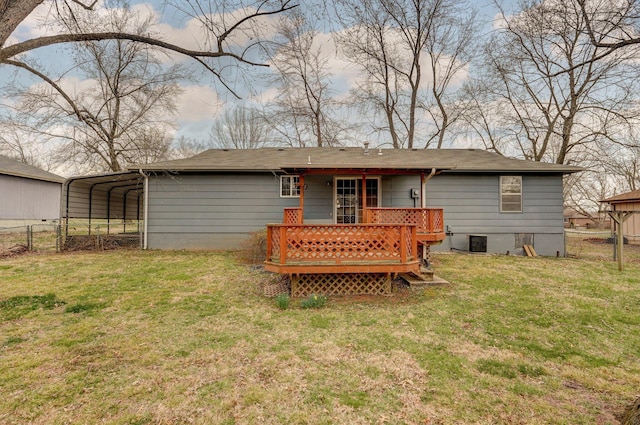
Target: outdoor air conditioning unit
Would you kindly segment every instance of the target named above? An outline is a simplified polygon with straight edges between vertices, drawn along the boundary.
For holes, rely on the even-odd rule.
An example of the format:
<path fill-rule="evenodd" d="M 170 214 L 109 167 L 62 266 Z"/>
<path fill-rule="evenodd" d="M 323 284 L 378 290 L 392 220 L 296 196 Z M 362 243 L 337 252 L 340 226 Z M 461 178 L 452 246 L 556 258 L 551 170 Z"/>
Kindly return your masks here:
<path fill-rule="evenodd" d="M 487 252 L 487 235 L 468 235 L 469 243 L 469 252 Z"/>

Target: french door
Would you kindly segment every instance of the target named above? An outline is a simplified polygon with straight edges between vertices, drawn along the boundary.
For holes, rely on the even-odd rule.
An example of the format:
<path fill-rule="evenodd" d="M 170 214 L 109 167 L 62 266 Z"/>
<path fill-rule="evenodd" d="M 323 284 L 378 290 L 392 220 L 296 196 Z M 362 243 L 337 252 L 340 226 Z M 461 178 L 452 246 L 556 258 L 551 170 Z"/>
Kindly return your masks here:
<path fill-rule="evenodd" d="M 335 192 L 334 200 L 335 218 L 336 223 L 340 224 L 359 223 L 363 223 L 362 200 L 363 196 L 362 189 L 362 178 L 356 177 L 336 177 L 334 182 Z M 379 207 L 380 193 L 380 177 L 368 177 L 366 180 L 365 194 L 366 204 L 367 208 Z"/>

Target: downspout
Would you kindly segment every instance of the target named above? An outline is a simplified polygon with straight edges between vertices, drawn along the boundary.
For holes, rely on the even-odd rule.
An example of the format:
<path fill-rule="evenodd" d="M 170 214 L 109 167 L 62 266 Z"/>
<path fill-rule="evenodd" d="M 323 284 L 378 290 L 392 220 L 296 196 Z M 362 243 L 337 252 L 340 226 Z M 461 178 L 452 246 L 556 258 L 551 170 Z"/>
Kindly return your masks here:
<path fill-rule="evenodd" d="M 144 177 L 143 189 L 144 195 L 144 207 L 143 216 L 144 214 L 143 236 L 142 249 L 146 250 L 148 246 L 148 181 L 149 183 L 148 175 L 143 172 L 142 169 L 139 169 L 139 173 Z"/>
<path fill-rule="evenodd" d="M 432 168 L 430 173 L 429 175 L 425 177 L 423 172 L 421 175 L 421 208 L 426 208 L 426 195 L 425 191 L 426 187 L 426 183 L 436 174 L 436 168 Z"/>
<path fill-rule="evenodd" d="M 436 168 L 432 168 L 430 174 L 426 178 L 423 172 L 421 175 L 421 194 L 420 192 L 421 200 L 421 208 L 426 208 L 426 184 L 436 173 Z M 423 242 L 422 247 L 422 256 L 423 264 L 429 265 L 427 257 L 427 246 Z"/>

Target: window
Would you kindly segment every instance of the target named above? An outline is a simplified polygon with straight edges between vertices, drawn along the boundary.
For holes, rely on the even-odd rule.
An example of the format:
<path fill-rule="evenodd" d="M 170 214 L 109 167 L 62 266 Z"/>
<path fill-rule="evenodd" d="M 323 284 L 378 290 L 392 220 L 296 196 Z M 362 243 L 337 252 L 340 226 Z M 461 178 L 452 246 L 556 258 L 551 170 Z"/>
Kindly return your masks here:
<path fill-rule="evenodd" d="M 299 176 L 281 176 L 280 181 L 280 197 L 299 197 L 300 195 Z"/>
<path fill-rule="evenodd" d="M 500 176 L 500 212 L 522 212 L 522 176 Z"/>

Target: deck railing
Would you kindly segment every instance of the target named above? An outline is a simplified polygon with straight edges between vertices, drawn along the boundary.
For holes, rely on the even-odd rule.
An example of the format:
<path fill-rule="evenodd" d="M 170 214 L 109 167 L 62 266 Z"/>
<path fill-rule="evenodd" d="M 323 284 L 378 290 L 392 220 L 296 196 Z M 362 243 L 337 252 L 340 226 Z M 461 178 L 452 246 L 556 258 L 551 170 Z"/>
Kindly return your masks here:
<path fill-rule="evenodd" d="M 365 218 L 367 223 L 377 223 L 410 224 L 417 225 L 417 234 L 439 234 L 444 232 L 444 216 L 443 209 L 433 208 L 367 208 Z"/>
<path fill-rule="evenodd" d="M 391 261 L 403 264 L 416 260 L 418 251 L 417 246 L 416 226 L 400 224 L 358 224 L 310 225 L 288 224 L 275 224 L 267 226 L 267 261 L 282 265 L 291 263 L 310 262 L 331 262 L 335 264 L 341 264 L 345 262 L 368 262 Z"/>
<path fill-rule="evenodd" d="M 284 208 L 284 212 L 283 223 L 286 224 L 303 224 L 303 208 Z"/>

